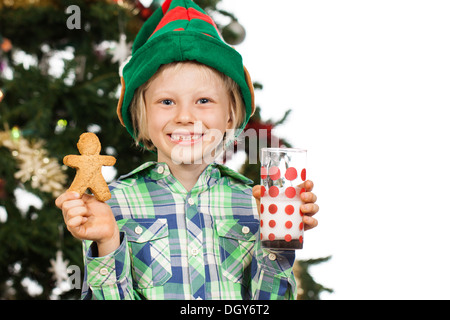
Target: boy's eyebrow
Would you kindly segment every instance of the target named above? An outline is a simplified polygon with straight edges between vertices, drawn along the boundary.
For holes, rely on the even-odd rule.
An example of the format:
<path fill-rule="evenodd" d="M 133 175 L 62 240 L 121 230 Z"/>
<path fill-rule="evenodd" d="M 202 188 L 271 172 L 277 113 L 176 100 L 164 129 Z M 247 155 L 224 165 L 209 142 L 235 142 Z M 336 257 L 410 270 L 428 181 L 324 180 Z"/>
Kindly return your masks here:
<path fill-rule="evenodd" d="M 147 89 L 144 94 L 147 96 L 151 97 L 154 96 L 160 96 L 158 97 L 165 96 L 171 96 L 175 95 L 176 91 L 169 88 L 157 88 L 153 90 L 151 90 Z"/>
<path fill-rule="evenodd" d="M 219 94 L 219 90 L 220 89 L 215 86 L 200 86 L 195 88 L 192 92 L 192 94 L 197 95 L 217 95 Z M 163 88 L 161 89 L 156 89 L 152 91 L 152 95 L 164 96 L 165 95 L 175 95 L 177 94 L 177 90 L 173 90 L 169 88 Z M 147 91 L 145 95 L 150 94 L 150 91 Z"/>
<path fill-rule="evenodd" d="M 156 89 L 158 90 L 150 91 L 147 91 L 146 94 L 150 94 L 150 92 L 153 94 L 151 95 L 171 95 L 174 93 L 172 92 L 171 91 L 166 89 L 160 90 Z"/>

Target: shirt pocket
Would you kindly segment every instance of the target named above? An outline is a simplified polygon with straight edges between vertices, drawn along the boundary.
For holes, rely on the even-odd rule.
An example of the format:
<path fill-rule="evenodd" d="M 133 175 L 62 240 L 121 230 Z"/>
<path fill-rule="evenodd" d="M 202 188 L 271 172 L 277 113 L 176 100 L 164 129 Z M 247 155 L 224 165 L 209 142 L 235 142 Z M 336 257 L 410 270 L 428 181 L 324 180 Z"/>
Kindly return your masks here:
<path fill-rule="evenodd" d="M 222 273 L 230 280 L 234 282 L 241 282 L 244 275 L 245 268 L 251 263 L 253 255 L 253 251 L 257 233 L 259 229 L 259 222 L 239 222 L 236 220 L 218 220 L 216 223 L 216 228 L 219 238 L 219 247 L 222 270 Z"/>
<path fill-rule="evenodd" d="M 133 277 L 138 288 L 145 288 L 161 286 L 167 282 L 172 277 L 172 273 L 167 219 L 138 219 L 134 220 L 128 220 L 121 229 L 127 234 L 127 240 L 131 251 L 132 269 Z"/>

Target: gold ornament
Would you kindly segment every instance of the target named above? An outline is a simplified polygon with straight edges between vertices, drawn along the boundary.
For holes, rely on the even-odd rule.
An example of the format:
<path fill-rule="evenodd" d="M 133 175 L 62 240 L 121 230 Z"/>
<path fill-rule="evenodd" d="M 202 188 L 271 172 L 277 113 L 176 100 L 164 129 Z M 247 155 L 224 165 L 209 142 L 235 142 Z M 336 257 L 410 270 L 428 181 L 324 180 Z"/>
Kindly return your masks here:
<path fill-rule="evenodd" d="M 24 183 L 30 180 L 32 188 L 41 190 L 41 191 L 50 193 L 55 197 L 59 196 L 64 190 L 64 186 L 67 180 L 67 175 L 63 172 L 63 168 L 56 158 L 51 158 L 43 147 L 45 143 L 42 139 L 32 143 L 20 135 L 20 130 L 16 127 L 11 130 L 0 131 L 0 146 L 8 148 L 13 156 L 17 161 L 19 165 L 19 169 L 14 175 L 14 177 Z"/>
<path fill-rule="evenodd" d="M 31 6 L 52 6 L 56 7 L 58 4 L 58 2 L 54 0 L 0 0 L 0 9 L 3 7 L 15 8 Z"/>

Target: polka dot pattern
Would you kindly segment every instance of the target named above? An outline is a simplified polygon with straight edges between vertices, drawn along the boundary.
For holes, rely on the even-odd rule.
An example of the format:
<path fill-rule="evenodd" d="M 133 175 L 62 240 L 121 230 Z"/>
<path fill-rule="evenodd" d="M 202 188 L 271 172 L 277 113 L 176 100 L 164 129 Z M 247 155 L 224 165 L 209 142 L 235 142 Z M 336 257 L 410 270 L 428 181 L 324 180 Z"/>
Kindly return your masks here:
<path fill-rule="evenodd" d="M 285 174 L 285 178 L 290 181 L 294 180 L 296 179 L 298 174 L 297 175 L 297 170 L 293 167 L 289 167 L 288 169 L 287 167 Z"/>
<path fill-rule="evenodd" d="M 275 214 L 277 212 L 278 208 L 276 204 L 271 204 L 270 206 L 269 204 L 269 209 L 268 209 L 271 214 Z"/>
<path fill-rule="evenodd" d="M 270 167 L 268 173 L 269 171 L 269 175 L 271 179 L 271 180 L 275 181 L 279 179 L 281 175 L 280 173 L 280 169 L 278 167 L 274 166 L 272 167 Z"/>
<path fill-rule="evenodd" d="M 261 167 L 260 175 L 261 173 L 261 179 L 266 179 L 267 177 L 267 168 L 265 167 Z"/>
<path fill-rule="evenodd" d="M 279 194 L 279 190 L 277 186 L 271 186 L 269 189 L 269 195 L 274 198 L 278 196 Z"/>
<path fill-rule="evenodd" d="M 290 205 L 286 205 L 285 209 L 285 213 L 289 215 L 292 215 L 294 212 L 294 208 L 293 206 L 289 204 Z"/>
<path fill-rule="evenodd" d="M 294 198 L 296 194 L 296 191 L 294 187 L 287 187 L 285 191 L 285 195 L 289 198 Z"/>
<path fill-rule="evenodd" d="M 261 229 L 261 241 L 270 240 L 268 241 L 282 240 L 289 242 L 299 239 L 303 235 L 304 229 L 304 225 L 302 219 L 303 214 L 300 209 L 301 202 L 294 203 L 291 199 L 285 197 L 286 201 L 277 201 L 275 204 L 270 202 L 274 200 L 268 195 L 265 196 L 269 203 L 261 204 L 261 219 L 260 223 Z M 267 215 L 265 207 L 270 214 Z M 298 196 L 299 191 L 295 192 Z"/>
<path fill-rule="evenodd" d="M 293 166 L 286 168 L 280 165 L 280 167 L 275 166 L 265 167 L 261 167 L 261 177 L 262 181 L 261 192 L 261 203 L 260 208 L 261 218 L 260 225 L 261 229 L 260 236 L 262 241 L 267 241 L 283 240 L 289 243 L 295 240 L 303 244 L 303 235 L 304 231 L 303 216 L 300 206 L 303 202 L 300 199 L 300 194 L 307 191 L 304 189 L 296 186 L 302 182 L 299 180 L 306 181 L 306 169 L 302 168 L 299 170 Z"/>

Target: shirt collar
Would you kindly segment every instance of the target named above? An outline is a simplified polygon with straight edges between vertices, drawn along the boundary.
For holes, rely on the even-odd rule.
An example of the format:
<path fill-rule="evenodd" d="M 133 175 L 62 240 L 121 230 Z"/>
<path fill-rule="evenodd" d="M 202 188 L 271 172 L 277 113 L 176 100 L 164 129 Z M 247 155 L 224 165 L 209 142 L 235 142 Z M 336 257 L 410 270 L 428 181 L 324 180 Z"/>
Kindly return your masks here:
<path fill-rule="evenodd" d="M 223 177 L 229 177 L 239 181 L 240 182 L 246 184 L 253 184 L 252 180 L 224 165 L 213 163 L 208 165 L 202 173 L 192 191 L 199 189 L 204 189 L 204 187 L 210 187 Z M 120 177 L 119 181 L 140 173 L 151 178 L 153 180 L 169 179 L 168 182 L 173 182 L 177 180 L 172 176 L 167 163 L 161 162 L 150 161 L 143 164 L 126 175 Z"/>
<path fill-rule="evenodd" d="M 228 167 L 224 165 L 218 164 L 212 164 L 215 165 L 218 169 L 222 176 L 227 176 L 235 179 L 245 184 L 253 184 L 253 181 L 250 179 L 239 173 Z"/>

